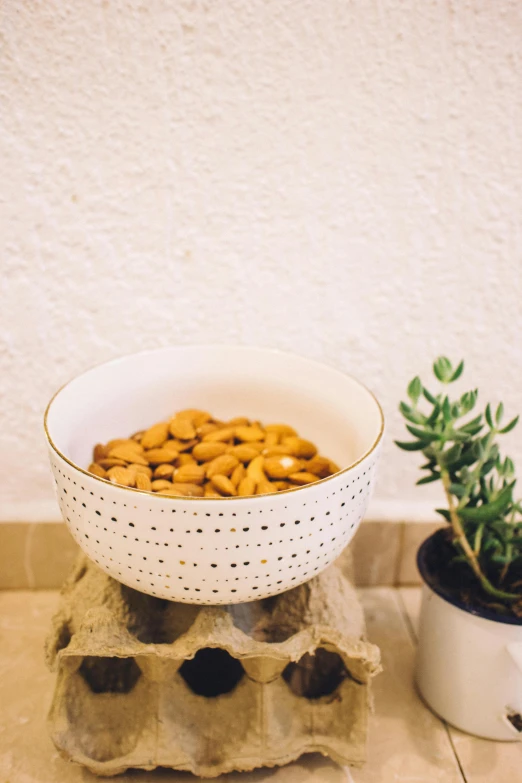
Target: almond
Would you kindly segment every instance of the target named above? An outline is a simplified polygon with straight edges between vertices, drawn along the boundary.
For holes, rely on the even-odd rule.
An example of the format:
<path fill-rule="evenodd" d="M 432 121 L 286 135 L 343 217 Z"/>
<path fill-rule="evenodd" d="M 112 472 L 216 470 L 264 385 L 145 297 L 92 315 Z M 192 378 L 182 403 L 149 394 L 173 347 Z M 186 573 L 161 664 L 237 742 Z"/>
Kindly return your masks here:
<path fill-rule="evenodd" d="M 256 488 L 256 483 L 251 477 L 246 476 L 239 484 L 238 489 L 238 496 L 251 496 L 255 494 Z"/>
<path fill-rule="evenodd" d="M 159 448 L 150 450 L 145 453 L 145 459 L 151 464 L 155 465 L 163 463 L 173 462 L 177 458 L 178 454 L 176 451 L 171 451 L 162 447 L 163 448 Z"/>
<path fill-rule="evenodd" d="M 120 445 L 124 445 L 130 443 L 128 442 L 133 440 L 131 439 L 124 438 L 121 438 L 117 439 L 113 439 L 109 441 L 106 445 L 107 453 L 113 448 L 114 448 Z M 133 441 L 136 445 L 137 441 Z"/>
<path fill-rule="evenodd" d="M 195 445 L 192 451 L 192 454 L 195 459 L 201 462 L 207 462 L 225 453 L 227 449 L 227 444 L 220 442 L 202 442 Z"/>
<path fill-rule="evenodd" d="M 256 495 L 265 494 L 272 494 L 277 492 L 277 490 L 271 482 L 265 479 L 257 483 L 256 490 Z"/>
<path fill-rule="evenodd" d="M 173 437 L 180 440 L 185 441 L 194 439 L 196 435 L 196 431 L 190 419 L 182 417 L 179 414 L 169 421 L 169 430 Z"/>
<path fill-rule="evenodd" d="M 136 480 L 137 473 L 136 466 L 134 465 L 128 465 L 126 467 L 130 476 L 131 476 L 134 484 L 135 484 Z"/>
<path fill-rule="evenodd" d="M 188 408 L 178 412 L 167 422 L 159 422 L 126 438 L 112 439 L 107 444 L 97 443 L 93 450 L 93 462 L 89 469 L 94 475 L 122 485 L 173 496 L 226 497 L 273 493 L 312 483 L 339 471 L 339 467 L 329 459 L 319 456 L 314 443 L 298 436 L 293 427 L 276 422 L 266 426 L 245 416 L 236 416 L 226 422 L 213 418 L 206 410 Z"/>
<path fill-rule="evenodd" d="M 173 490 L 180 492 L 186 496 L 203 497 L 204 493 L 203 487 L 195 484 L 189 483 L 181 483 L 175 482 L 173 485 Z"/>
<path fill-rule="evenodd" d="M 198 438 L 194 438 L 194 439 L 186 441 L 181 441 L 175 440 L 165 442 L 168 444 L 172 443 L 172 448 L 178 447 L 177 449 L 180 453 L 183 452 L 191 451 L 198 442 Z"/>
<path fill-rule="evenodd" d="M 253 479 L 256 484 L 262 481 L 266 481 L 266 476 L 264 472 L 263 467 L 265 459 L 262 455 L 258 455 L 257 457 L 252 460 L 249 464 L 247 468 L 247 476 Z"/>
<path fill-rule="evenodd" d="M 152 487 L 151 486 L 151 481 L 149 477 L 145 474 L 137 471 L 135 483 L 137 489 L 147 491 L 151 491 Z"/>
<path fill-rule="evenodd" d="M 235 427 L 223 427 L 212 431 L 203 436 L 203 442 L 223 442 L 234 439 L 235 434 Z"/>
<path fill-rule="evenodd" d="M 107 475 L 109 479 L 112 483 L 118 484 L 124 486 L 133 486 L 135 482 L 135 479 L 130 471 L 126 468 L 121 467 L 117 466 L 118 467 L 113 467 L 108 470 Z"/>
<path fill-rule="evenodd" d="M 278 491 L 282 491 L 291 488 L 292 485 L 288 482 L 279 480 L 281 481 L 273 481 L 272 484 Z"/>
<path fill-rule="evenodd" d="M 218 429 L 218 425 L 213 422 L 209 422 L 197 427 L 197 435 L 202 438 L 207 434 L 214 431 Z"/>
<path fill-rule="evenodd" d="M 317 452 L 316 446 L 310 441 L 297 437 L 285 437 L 282 441 L 282 445 L 288 448 L 290 454 L 296 457 L 307 459 L 314 457 Z"/>
<path fill-rule="evenodd" d="M 213 417 L 207 412 L 202 410 L 196 409 L 186 409 L 181 411 L 176 414 L 176 418 L 184 418 L 189 420 L 196 429 L 201 426 L 210 421 Z"/>
<path fill-rule="evenodd" d="M 246 471 L 244 466 L 241 462 L 233 471 L 230 477 L 231 481 L 233 485 L 237 490 L 239 484 L 246 476 Z"/>
<path fill-rule="evenodd" d="M 197 484 L 203 484 L 205 477 L 205 468 L 194 463 L 192 464 L 186 464 L 176 470 L 174 476 L 174 480 L 176 483 Z"/>
<path fill-rule="evenodd" d="M 240 426 L 235 426 L 235 437 L 239 440 L 243 442 L 260 441 L 265 438 L 265 431 L 258 426 Z"/>
<path fill-rule="evenodd" d="M 188 409 L 183 409 L 177 412 L 175 415 L 176 418 L 184 418 L 192 421 L 194 417 L 201 413 L 200 409 L 190 408 L 186 408 Z"/>
<path fill-rule="evenodd" d="M 128 465 L 124 460 L 112 458 L 111 459 L 107 458 L 107 459 L 100 460 L 98 464 L 103 468 L 107 470 L 112 467 L 118 466 L 125 467 Z"/>
<path fill-rule="evenodd" d="M 135 470 L 136 475 L 141 474 L 145 475 L 150 479 L 152 476 L 152 472 L 151 468 L 147 465 L 147 466 L 139 464 L 131 463 L 128 467 L 129 470 Z"/>
<path fill-rule="evenodd" d="M 159 447 L 167 440 L 169 431 L 169 426 L 168 422 L 161 422 L 154 425 L 144 432 L 141 440 L 141 444 L 144 449 L 151 449 Z"/>
<path fill-rule="evenodd" d="M 264 428 L 267 433 L 275 432 L 281 437 L 296 436 L 297 432 L 290 426 L 285 424 L 269 424 Z"/>
<path fill-rule="evenodd" d="M 210 479 L 215 475 L 219 474 L 229 477 L 239 463 L 236 457 L 229 454 L 224 454 L 218 457 L 206 464 L 206 476 Z"/>
<path fill-rule="evenodd" d="M 290 450 L 286 446 L 280 445 L 275 445 L 264 448 L 262 452 L 265 457 L 282 456 L 291 456 Z"/>
<path fill-rule="evenodd" d="M 279 442 L 280 437 L 279 433 L 275 432 L 267 432 L 264 442 L 265 448 L 276 446 Z"/>
<path fill-rule="evenodd" d="M 264 463 L 264 471 L 270 478 L 277 479 L 285 479 L 291 474 L 299 471 L 301 467 L 301 462 L 292 456 L 277 456 L 273 457 L 265 458 Z"/>
<path fill-rule="evenodd" d="M 227 453 L 237 458 L 240 462 L 245 463 L 249 462 L 259 455 L 259 450 L 249 444 L 238 444 L 238 445 L 227 447 Z"/>
<path fill-rule="evenodd" d="M 99 464 L 93 463 L 89 466 L 88 471 L 94 475 L 105 479 L 107 478 L 107 474 L 103 467 L 102 468 Z"/>
<path fill-rule="evenodd" d="M 318 455 L 317 455 L 305 463 L 304 468 L 309 472 L 315 475 L 320 478 L 324 478 L 330 475 L 331 471 L 330 460 L 327 459 Z"/>
<path fill-rule="evenodd" d="M 172 482 L 168 481 L 164 479 L 158 479 L 153 481 L 152 481 L 151 485 L 152 491 L 158 492 L 167 489 L 171 489 L 173 486 Z"/>
<path fill-rule="evenodd" d="M 105 445 L 100 444 L 96 444 L 93 451 L 93 462 L 99 462 L 100 460 L 108 457 L 108 451 Z"/>
<path fill-rule="evenodd" d="M 124 439 L 115 439 L 108 442 L 106 446 L 108 452 L 114 448 L 122 445 L 130 447 L 136 449 L 140 453 L 144 451 L 140 443 L 130 438 Z"/>
<path fill-rule="evenodd" d="M 341 471 L 341 469 L 336 463 L 331 460 L 330 461 L 330 469 L 332 475 Z"/>
<path fill-rule="evenodd" d="M 171 452 L 176 452 L 178 455 L 184 448 L 184 442 L 172 439 L 168 439 L 162 444 L 161 448 Z"/>
<path fill-rule="evenodd" d="M 196 414 L 194 414 L 192 421 L 194 427 L 197 429 L 212 420 L 211 414 L 205 411 L 200 411 Z"/>
<path fill-rule="evenodd" d="M 117 458 L 129 463 L 143 464 L 146 465 L 147 461 L 144 456 L 133 447 L 132 447 L 127 444 L 121 444 L 109 450 L 109 458 Z"/>
<path fill-rule="evenodd" d="M 173 475 L 174 469 L 173 465 L 164 463 L 157 466 L 154 471 L 153 475 L 155 479 L 170 479 Z"/>
<path fill-rule="evenodd" d="M 247 444 L 238 444 L 241 445 L 248 445 L 248 447 L 255 449 L 259 453 L 261 453 L 265 447 L 264 441 L 252 441 Z"/>
<path fill-rule="evenodd" d="M 218 492 L 216 490 L 213 486 L 213 485 L 209 483 L 205 487 L 204 493 L 204 497 L 218 498 L 222 498 L 223 496 Z"/>
<path fill-rule="evenodd" d="M 288 477 L 289 481 L 295 484 L 300 485 L 304 485 L 315 482 L 318 480 L 317 476 L 311 473 L 305 471 L 302 471 L 292 474 Z"/>
<path fill-rule="evenodd" d="M 197 462 L 191 454 L 184 452 L 186 453 L 181 453 L 178 457 L 176 461 L 176 465 L 178 468 L 183 466 L 189 464 L 197 465 Z"/>
<path fill-rule="evenodd" d="M 223 475 L 218 474 L 212 476 L 211 481 L 213 485 L 222 495 L 227 496 L 233 496 L 237 495 L 236 489 L 232 483 L 230 479 Z"/>

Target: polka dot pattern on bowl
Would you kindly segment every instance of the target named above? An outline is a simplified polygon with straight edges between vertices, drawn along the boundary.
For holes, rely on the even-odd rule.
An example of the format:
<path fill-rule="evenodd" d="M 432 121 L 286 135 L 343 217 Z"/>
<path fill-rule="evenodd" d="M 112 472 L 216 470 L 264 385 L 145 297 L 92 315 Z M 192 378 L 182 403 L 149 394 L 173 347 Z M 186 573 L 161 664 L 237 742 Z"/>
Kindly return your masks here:
<path fill-rule="evenodd" d="M 225 604 L 255 600 L 275 595 L 309 580 L 335 560 L 354 535 L 365 513 L 373 484 L 378 454 L 378 448 L 357 465 L 330 478 L 292 491 L 256 497 L 226 499 L 166 497 L 127 489 L 90 476 L 52 453 L 51 461 L 61 512 L 79 546 L 98 566 L 119 581 L 137 590 L 165 599 L 196 604 Z"/>

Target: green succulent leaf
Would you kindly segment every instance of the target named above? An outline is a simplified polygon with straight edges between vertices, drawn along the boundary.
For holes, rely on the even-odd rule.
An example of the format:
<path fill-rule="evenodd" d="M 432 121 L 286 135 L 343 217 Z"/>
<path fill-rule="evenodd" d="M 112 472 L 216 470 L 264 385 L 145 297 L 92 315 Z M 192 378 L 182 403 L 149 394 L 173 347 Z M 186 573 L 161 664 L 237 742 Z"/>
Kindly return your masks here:
<path fill-rule="evenodd" d="M 492 430 L 494 427 L 493 420 L 491 411 L 491 407 L 490 403 L 488 403 L 485 410 L 485 417 L 488 425 Z"/>
<path fill-rule="evenodd" d="M 500 424 L 501 421 L 503 417 L 504 410 L 504 406 L 502 402 L 500 402 L 497 407 L 496 413 L 495 416 L 495 421 L 497 425 Z"/>
<path fill-rule="evenodd" d="M 496 563 L 500 564 L 504 564 L 508 562 L 509 562 L 509 558 L 504 555 L 498 554 L 492 554 L 491 556 L 491 560 Z"/>
<path fill-rule="evenodd" d="M 422 424 L 426 422 L 427 417 L 423 414 L 416 410 L 415 410 L 405 403 L 400 401 L 399 409 L 405 419 L 415 424 Z"/>
<path fill-rule="evenodd" d="M 519 416 L 518 415 L 510 421 L 506 426 L 499 431 L 500 433 L 505 434 L 509 432 L 514 429 L 517 425 L 519 420 Z"/>
<path fill-rule="evenodd" d="M 427 484 L 441 479 L 440 473 L 436 472 L 435 472 L 430 475 L 424 477 L 418 480 L 416 483 L 418 486 Z"/>
<path fill-rule="evenodd" d="M 406 429 L 415 437 L 427 443 L 431 443 L 432 441 L 441 439 L 441 434 L 434 431 L 427 427 L 423 428 L 419 428 L 411 425 L 406 425 Z"/>
<path fill-rule="evenodd" d="M 476 460 L 480 460 L 484 457 L 485 453 L 485 448 L 482 439 L 481 439 L 474 442 L 473 446 L 473 450 L 475 455 Z"/>
<path fill-rule="evenodd" d="M 464 521 L 485 522 L 489 522 L 494 520 L 501 515 L 504 510 L 511 504 L 512 498 L 512 493 L 514 484 L 512 483 L 503 490 L 494 501 L 473 508 L 467 507 L 458 510 L 459 517 Z"/>
<path fill-rule="evenodd" d="M 419 441 L 413 442 L 402 442 L 396 440 L 395 443 L 400 449 L 407 451 L 416 451 L 421 450 L 425 447 L 425 443 Z"/>
<path fill-rule="evenodd" d="M 464 362 L 462 359 L 461 361 L 454 372 L 453 373 L 450 379 L 450 383 L 455 381 L 461 376 L 464 369 Z"/>
<path fill-rule="evenodd" d="M 426 425 L 433 426 L 437 421 L 441 412 L 441 406 L 439 402 L 436 402 L 432 412 L 426 421 Z"/>
<path fill-rule="evenodd" d="M 440 460 L 444 466 L 449 467 L 453 465 L 453 463 L 460 459 L 462 452 L 462 444 L 457 443 L 452 446 L 444 451 L 440 455 Z"/>
<path fill-rule="evenodd" d="M 476 389 L 463 394 L 460 401 L 462 411 L 462 415 L 465 415 L 471 411 L 475 406 L 478 394 Z"/>
<path fill-rule="evenodd" d="M 464 426 L 460 427 L 458 431 L 468 434 L 473 437 L 481 432 L 483 428 L 482 415 L 481 415 Z"/>
<path fill-rule="evenodd" d="M 452 464 L 452 470 L 461 470 L 468 467 L 472 466 L 477 460 L 474 451 L 474 447 L 471 448 L 466 444 L 463 449 L 461 457 Z"/>
<path fill-rule="evenodd" d="M 492 459 L 488 460 L 483 464 L 482 471 L 483 476 L 485 476 L 492 471 L 495 467 L 496 460 Z"/>
<path fill-rule="evenodd" d="M 446 521 L 450 522 L 451 520 L 449 511 L 446 509 L 437 508 L 436 510 L 435 508 L 436 513 L 440 514 Z"/>
<path fill-rule="evenodd" d="M 427 401 L 434 405 L 437 403 L 437 398 L 429 392 L 429 390 L 424 387 L 423 388 L 423 394 Z"/>
<path fill-rule="evenodd" d="M 468 422 L 460 427 L 460 430 L 468 432 L 473 430 L 474 428 L 478 426 L 482 427 L 482 414 L 479 415 L 472 419 Z"/>
<path fill-rule="evenodd" d="M 454 495 L 459 498 L 461 498 L 465 495 L 466 491 L 465 487 L 459 484 L 452 483 L 449 487 L 449 491 Z"/>
<path fill-rule="evenodd" d="M 440 382 L 445 383 L 449 383 L 451 379 L 452 373 L 453 375 L 451 363 L 447 357 L 439 357 L 435 362 L 433 366 L 433 371 L 436 377 Z"/>
<path fill-rule="evenodd" d="M 463 432 L 459 430 L 453 430 L 451 433 L 451 438 L 458 442 L 469 442 L 473 436 L 467 432 Z"/>
<path fill-rule="evenodd" d="M 416 405 L 422 393 L 422 384 L 420 379 L 417 375 L 410 383 L 407 389 L 407 393 L 414 405 Z"/>

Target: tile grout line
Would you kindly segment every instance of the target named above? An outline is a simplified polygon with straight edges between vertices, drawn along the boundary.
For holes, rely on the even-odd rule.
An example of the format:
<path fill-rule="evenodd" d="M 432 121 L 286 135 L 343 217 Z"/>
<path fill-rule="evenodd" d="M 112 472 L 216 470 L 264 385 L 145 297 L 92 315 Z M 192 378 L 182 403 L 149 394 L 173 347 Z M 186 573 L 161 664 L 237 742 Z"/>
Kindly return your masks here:
<path fill-rule="evenodd" d="M 401 614 L 406 625 L 408 630 L 408 632 L 415 647 L 417 646 L 418 640 L 411 618 L 408 612 L 405 604 L 403 599 L 401 590 L 398 586 L 397 591 L 398 602 Z"/>
<path fill-rule="evenodd" d="M 415 648 L 418 642 L 418 638 L 411 619 L 404 602 L 401 589 L 397 589 L 397 595 L 399 607 L 414 646 Z M 443 726 L 451 748 L 454 754 L 455 760 L 464 783 L 468 783 L 467 779 L 455 746 L 449 725 L 443 720 L 437 716 L 437 718 Z"/>
<path fill-rule="evenodd" d="M 25 539 L 24 552 L 24 569 L 27 581 L 27 585 L 29 589 L 35 589 L 35 581 L 34 572 L 31 561 L 32 549 L 32 541 L 35 530 L 35 524 L 29 524 Z"/>
<path fill-rule="evenodd" d="M 404 549 L 404 545 L 406 536 L 406 524 L 401 521 L 399 529 L 399 541 L 398 552 L 395 564 L 393 579 L 393 586 L 400 586 L 400 574 L 402 569 Z"/>
<path fill-rule="evenodd" d="M 444 721 L 443 721 L 449 740 L 457 761 L 459 768 L 460 772 L 465 783 L 468 783 L 468 781 L 463 767 L 460 760 L 456 747 L 454 743 L 451 729 L 449 725 Z"/>

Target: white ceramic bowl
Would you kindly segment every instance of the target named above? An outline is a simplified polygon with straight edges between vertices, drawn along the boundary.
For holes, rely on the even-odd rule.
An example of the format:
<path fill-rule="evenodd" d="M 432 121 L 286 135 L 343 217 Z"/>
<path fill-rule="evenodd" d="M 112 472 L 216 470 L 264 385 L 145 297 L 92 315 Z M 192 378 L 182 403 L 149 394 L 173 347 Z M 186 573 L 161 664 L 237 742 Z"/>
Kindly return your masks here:
<path fill-rule="evenodd" d="M 374 481 L 383 428 L 383 414 L 376 399 L 360 382 L 329 367 L 293 355 L 261 348 L 212 346 L 170 348 L 131 355 L 94 368 L 65 385 L 51 401 L 45 415 L 45 427 L 56 488 L 62 514 L 79 546 L 99 567 L 124 584 L 145 593 L 175 601 L 206 604 L 238 603 L 275 595 L 310 579 L 335 560 L 354 534 L 365 513 Z M 88 473 L 93 445 L 143 429 L 185 407 L 203 408 L 222 419 L 243 415 L 266 422 L 285 422 L 295 427 L 300 435 L 315 442 L 321 453 L 337 462 L 343 470 L 314 484 L 264 496 L 215 499 L 170 497 L 118 486 Z"/>

